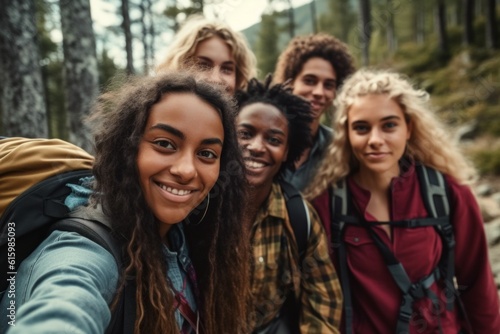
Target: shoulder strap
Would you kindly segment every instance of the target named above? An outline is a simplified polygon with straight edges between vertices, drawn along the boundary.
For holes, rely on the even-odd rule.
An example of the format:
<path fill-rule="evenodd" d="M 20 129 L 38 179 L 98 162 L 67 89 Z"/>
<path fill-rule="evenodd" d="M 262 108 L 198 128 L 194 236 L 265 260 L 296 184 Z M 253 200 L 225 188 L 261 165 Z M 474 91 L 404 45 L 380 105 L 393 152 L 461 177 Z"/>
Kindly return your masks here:
<path fill-rule="evenodd" d="M 299 255 L 302 258 L 306 251 L 307 247 L 307 242 L 310 234 L 311 224 L 309 213 L 307 206 L 298 190 L 292 185 L 286 181 L 280 180 L 279 182 L 284 194 L 287 210 L 298 247 Z"/>
<path fill-rule="evenodd" d="M 442 276 L 445 281 L 445 288 L 447 293 L 454 294 L 456 291 L 453 281 L 454 275 L 454 256 L 455 240 L 452 226 L 449 219 L 449 212 L 450 210 L 447 192 L 447 186 L 443 174 L 432 168 L 421 164 L 417 164 L 416 169 L 419 179 L 423 200 L 429 215 L 435 218 L 445 218 L 445 224 L 439 224 L 434 226 L 440 235 L 445 246 L 439 264 Z M 453 298 L 448 298 L 447 309 L 452 311 L 454 302 Z"/>
<path fill-rule="evenodd" d="M 75 217 L 70 217 L 58 221 L 51 226 L 49 233 L 55 230 L 75 232 L 89 239 L 103 247 L 112 254 L 117 264 L 118 270 L 121 270 L 123 264 L 121 244 L 112 235 L 110 227 L 106 221 L 101 222 L 96 220 L 91 220 Z M 116 308 L 113 310 L 111 320 L 106 330 L 106 334 L 116 334 L 121 333 L 128 334 L 132 334 L 134 330 L 135 316 L 135 289 L 134 284 L 129 284 L 132 282 L 127 282 Z"/>
<path fill-rule="evenodd" d="M 436 218 L 438 217 L 449 216 L 449 211 L 450 211 L 445 180 L 443 175 L 438 171 L 430 167 L 417 163 L 416 168 L 420 184 L 422 195 L 426 208 L 431 216 Z"/>
<path fill-rule="evenodd" d="M 341 217 L 347 217 L 349 202 L 347 184 L 345 178 L 337 183 L 336 187 L 330 186 L 329 189 L 330 205 L 331 227 L 331 233 L 332 245 L 335 249 L 340 269 L 340 281 L 344 298 L 344 302 L 345 334 L 353 334 L 353 311 L 352 300 L 350 290 L 349 276 L 347 264 L 347 256 L 345 244 L 342 238 L 345 222 L 339 219 Z"/>

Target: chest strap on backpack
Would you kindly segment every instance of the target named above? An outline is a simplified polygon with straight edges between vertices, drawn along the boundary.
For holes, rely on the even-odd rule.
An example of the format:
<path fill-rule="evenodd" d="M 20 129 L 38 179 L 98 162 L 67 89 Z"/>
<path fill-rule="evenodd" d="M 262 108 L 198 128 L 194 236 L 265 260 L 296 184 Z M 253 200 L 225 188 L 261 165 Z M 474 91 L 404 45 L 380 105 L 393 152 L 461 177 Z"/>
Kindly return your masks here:
<path fill-rule="evenodd" d="M 402 300 L 400 305 L 399 314 L 396 327 L 396 333 L 407 333 L 412 315 L 414 301 L 426 297 L 430 299 L 434 307 L 436 312 L 439 311 L 439 301 L 437 296 L 430 288 L 440 277 L 438 266 L 427 276 L 414 283 L 412 283 L 404 268 L 394 255 L 375 232 L 370 224 L 363 224 L 371 236 L 381 253 L 394 281 L 402 293 Z M 441 334 L 442 330 L 439 316 L 438 323 Z"/>

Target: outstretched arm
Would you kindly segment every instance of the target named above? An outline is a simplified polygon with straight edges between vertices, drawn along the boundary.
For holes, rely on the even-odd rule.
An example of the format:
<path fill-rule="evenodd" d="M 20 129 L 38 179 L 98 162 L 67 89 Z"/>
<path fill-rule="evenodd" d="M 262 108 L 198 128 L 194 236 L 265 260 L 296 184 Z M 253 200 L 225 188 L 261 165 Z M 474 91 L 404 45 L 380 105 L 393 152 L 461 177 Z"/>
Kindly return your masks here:
<path fill-rule="evenodd" d="M 118 271 L 116 263 L 112 255 L 102 247 L 74 232 L 54 231 L 21 265 L 15 279 L 15 293 L 10 295 L 6 293 L 3 297 L 1 305 L 3 311 L 15 301 L 15 321 L 10 324 L 3 323 L 0 329 L 8 329 L 10 333 L 103 333 L 110 322 L 111 315 L 108 304 L 112 301 L 118 280 Z M 2 322 L 10 321 L 9 317 L 3 317 Z"/>

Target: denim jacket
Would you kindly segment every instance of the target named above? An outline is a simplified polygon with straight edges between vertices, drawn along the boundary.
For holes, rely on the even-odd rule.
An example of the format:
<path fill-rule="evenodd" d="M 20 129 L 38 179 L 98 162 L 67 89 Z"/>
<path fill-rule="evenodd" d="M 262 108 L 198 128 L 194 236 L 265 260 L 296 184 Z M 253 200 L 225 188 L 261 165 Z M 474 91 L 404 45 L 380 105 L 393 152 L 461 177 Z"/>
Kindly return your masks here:
<path fill-rule="evenodd" d="M 104 333 L 111 319 L 109 305 L 113 299 L 119 279 L 119 272 L 114 258 L 109 252 L 99 245 L 75 232 L 54 231 L 22 262 L 16 275 L 12 278 L 15 283 L 15 292 L 10 288 L 0 298 L 0 315 L 4 320 L 0 322 L 0 333 L 37 333 Z M 194 289 L 190 280 L 186 279 L 187 268 L 191 266 L 187 244 L 185 240 L 182 224 L 176 224 L 170 230 L 168 236 L 172 250 L 164 246 L 163 251 L 168 268 L 168 277 L 174 289 L 182 293 L 193 310 L 197 311 Z M 69 199 L 73 198 L 73 207 L 87 202 L 91 190 L 72 186 L 73 192 Z M 184 320 L 177 309 L 175 315 L 178 327 L 182 328 Z M 97 219 L 102 216 L 102 211 L 96 210 Z"/>

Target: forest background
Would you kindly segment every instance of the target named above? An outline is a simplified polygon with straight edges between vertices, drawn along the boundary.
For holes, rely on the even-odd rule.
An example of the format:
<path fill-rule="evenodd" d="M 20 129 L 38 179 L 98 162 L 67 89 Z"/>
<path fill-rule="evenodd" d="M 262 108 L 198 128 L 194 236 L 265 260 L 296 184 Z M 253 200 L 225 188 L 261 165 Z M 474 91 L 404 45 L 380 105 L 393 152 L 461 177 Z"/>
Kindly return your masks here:
<path fill-rule="evenodd" d="M 483 177 L 500 176 L 500 19 L 500 0 L 314 0 L 294 8 L 291 0 L 268 0 L 259 23 L 242 30 L 257 56 L 260 78 L 273 71 L 278 55 L 293 36 L 322 31 L 331 33 L 348 44 L 359 67 L 364 66 L 393 69 L 409 76 L 417 85 L 430 93 L 437 112 L 454 130 Z M 90 9 L 90 0 L 0 0 L 0 136 L 53 137 L 66 139 L 92 152 L 89 133 L 81 121 L 88 113 L 93 100 L 106 89 L 111 81 L 116 84 L 134 74 L 148 74 L 161 57 L 160 48 L 168 48 L 168 41 L 189 14 L 203 13 L 220 18 L 233 7 L 246 0 L 178 0 L 101 0 L 107 4 L 108 14 L 118 19 L 97 30 Z"/>

